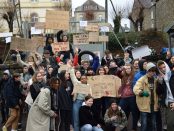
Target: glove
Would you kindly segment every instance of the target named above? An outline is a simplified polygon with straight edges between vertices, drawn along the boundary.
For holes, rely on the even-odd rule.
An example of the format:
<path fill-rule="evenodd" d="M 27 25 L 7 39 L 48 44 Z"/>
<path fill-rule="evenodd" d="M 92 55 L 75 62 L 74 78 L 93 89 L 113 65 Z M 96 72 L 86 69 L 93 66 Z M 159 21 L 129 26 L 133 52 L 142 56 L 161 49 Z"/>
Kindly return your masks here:
<path fill-rule="evenodd" d="M 142 95 L 145 97 L 148 97 L 149 95 L 150 94 L 146 91 L 143 91 Z"/>

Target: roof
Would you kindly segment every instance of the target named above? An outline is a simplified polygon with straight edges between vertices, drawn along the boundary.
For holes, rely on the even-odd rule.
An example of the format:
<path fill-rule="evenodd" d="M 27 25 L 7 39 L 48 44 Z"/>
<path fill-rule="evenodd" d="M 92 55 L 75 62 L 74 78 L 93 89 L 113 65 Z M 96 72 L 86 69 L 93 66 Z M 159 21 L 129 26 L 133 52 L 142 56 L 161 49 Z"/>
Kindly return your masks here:
<path fill-rule="evenodd" d="M 84 6 L 89 6 L 94 5 L 92 6 L 97 6 L 97 10 L 100 11 L 104 11 L 106 9 L 102 6 L 101 6 L 92 0 L 87 0 L 83 5 L 79 6 L 76 8 L 75 7 L 75 11 L 84 11 Z"/>

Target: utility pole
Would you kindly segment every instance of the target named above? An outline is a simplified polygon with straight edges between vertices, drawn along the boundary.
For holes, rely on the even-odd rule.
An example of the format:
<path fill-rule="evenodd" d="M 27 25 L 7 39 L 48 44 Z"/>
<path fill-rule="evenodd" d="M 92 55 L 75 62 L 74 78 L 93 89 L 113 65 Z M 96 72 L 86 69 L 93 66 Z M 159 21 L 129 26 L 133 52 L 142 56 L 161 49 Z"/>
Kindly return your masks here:
<path fill-rule="evenodd" d="M 105 21 L 107 24 L 108 20 L 108 0 L 105 0 Z"/>

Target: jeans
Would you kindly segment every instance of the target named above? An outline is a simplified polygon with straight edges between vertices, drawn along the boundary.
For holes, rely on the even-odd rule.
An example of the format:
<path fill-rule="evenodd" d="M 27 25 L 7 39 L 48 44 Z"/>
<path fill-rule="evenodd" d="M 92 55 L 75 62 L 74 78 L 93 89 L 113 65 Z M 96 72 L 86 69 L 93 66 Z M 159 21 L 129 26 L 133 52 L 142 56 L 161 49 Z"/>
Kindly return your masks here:
<path fill-rule="evenodd" d="M 74 131 L 79 131 L 80 130 L 79 123 L 79 110 L 82 105 L 83 101 L 84 100 L 75 100 L 73 104 L 73 121 Z"/>
<path fill-rule="evenodd" d="M 139 118 L 139 112 L 138 108 L 136 104 L 136 99 L 133 95 L 132 97 L 122 98 L 120 100 L 119 105 L 125 113 L 128 120 L 130 118 L 128 118 L 130 114 L 131 111 L 132 115 L 132 129 L 135 130 L 136 130 L 137 127 L 137 123 Z"/>
<path fill-rule="evenodd" d="M 81 127 L 81 131 L 103 131 L 103 129 L 96 126 L 93 126 L 89 124 L 86 124 Z"/>
<path fill-rule="evenodd" d="M 157 131 L 156 123 L 156 119 L 157 113 L 156 112 L 150 113 L 144 112 L 140 112 L 141 118 L 141 131 Z"/>

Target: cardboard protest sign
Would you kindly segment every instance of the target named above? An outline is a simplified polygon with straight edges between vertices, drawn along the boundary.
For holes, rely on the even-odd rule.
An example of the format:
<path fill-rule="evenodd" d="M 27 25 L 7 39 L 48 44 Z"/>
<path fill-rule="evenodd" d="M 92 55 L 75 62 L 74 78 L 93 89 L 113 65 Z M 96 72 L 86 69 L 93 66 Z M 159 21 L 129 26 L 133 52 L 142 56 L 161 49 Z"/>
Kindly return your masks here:
<path fill-rule="evenodd" d="M 73 41 L 74 45 L 76 45 L 84 43 L 84 44 L 88 43 L 88 34 L 79 34 L 77 35 L 73 35 Z"/>
<path fill-rule="evenodd" d="M 69 42 L 60 42 L 56 43 L 52 43 L 52 45 L 51 43 L 52 49 L 54 53 L 62 51 L 68 51 L 69 49 Z"/>
<path fill-rule="evenodd" d="M 85 85 L 85 83 L 82 88 L 82 85 L 77 83 L 75 84 L 74 85 L 73 93 L 77 93 L 84 94 L 89 95 L 87 94 L 92 94 L 91 91 L 91 87 L 89 85 Z"/>
<path fill-rule="evenodd" d="M 45 46 L 44 37 L 34 37 L 30 38 L 32 39 L 34 45 L 35 43 L 37 47 L 42 46 L 43 48 L 44 44 Z"/>
<path fill-rule="evenodd" d="M 151 55 L 151 49 L 146 45 L 144 46 L 143 46 L 136 48 L 132 50 L 132 55 L 134 59 L 138 59 L 143 57 Z"/>
<path fill-rule="evenodd" d="M 17 49 L 21 51 L 32 51 L 30 52 L 36 51 L 37 47 L 37 45 L 32 43 L 33 41 L 30 39 L 26 39 L 22 38 L 12 37 L 12 42 L 10 46 L 11 51 L 12 50 L 16 50 Z"/>
<path fill-rule="evenodd" d="M 98 32 L 99 30 L 99 26 L 97 25 L 87 25 L 85 28 L 86 31 L 93 32 Z"/>
<path fill-rule="evenodd" d="M 99 40 L 99 32 L 89 32 L 89 42 L 98 42 Z"/>
<path fill-rule="evenodd" d="M 99 42 L 108 42 L 109 40 L 108 36 L 106 36 L 102 35 L 104 36 L 99 36 Z"/>
<path fill-rule="evenodd" d="M 68 30 L 69 28 L 69 12 L 67 11 L 49 10 L 47 10 L 46 13 L 46 29 L 55 29 L 64 30 Z"/>
<path fill-rule="evenodd" d="M 45 27 L 45 22 L 36 22 L 35 24 L 35 28 L 38 29 L 44 29 Z"/>
<path fill-rule="evenodd" d="M 92 92 L 92 96 L 95 98 L 100 98 L 104 96 L 109 97 L 117 97 L 118 95 L 118 89 L 120 88 L 121 84 L 121 79 L 115 76 L 111 75 L 98 75 L 96 76 L 88 77 L 88 84 L 90 85 Z"/>

